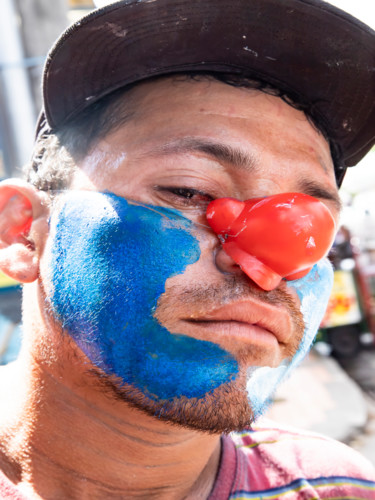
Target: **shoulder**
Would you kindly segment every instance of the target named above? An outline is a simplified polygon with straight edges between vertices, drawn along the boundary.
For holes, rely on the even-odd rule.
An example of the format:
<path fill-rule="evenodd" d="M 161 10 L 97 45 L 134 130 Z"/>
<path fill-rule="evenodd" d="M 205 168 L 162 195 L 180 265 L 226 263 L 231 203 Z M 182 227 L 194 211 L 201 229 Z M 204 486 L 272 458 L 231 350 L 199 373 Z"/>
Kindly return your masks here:
<path fill-rule="evenodd" d="M 305 495 L 312 494 L 311 498 L 325 498 L 338 497 L 366 499 L 375 498 L 375 471 L 372 465 L 358 453 L 344 444 L 318 434 L 278 425 L 270 421 L 265 421 L 240 433 L 232 433 L 229 438 L 233 441 L 236 450 L 237 460 L 237 473 L 235 482 L 233 486 L 237 492 L 253 491 L 272 491 L 274 495 L 290 493 L 295 492 L 295 498 L 304 491 Z M 246 496 L 243 498 L 258 498 L 255 496 Z"/>
<path fill-rule="evenodd" d="M 230 437 L 235 444 L 237 450 L 247 457 L 257 455 L 260 461 L 264 456 L 269 460 L 282 460 L 284 466 L 293 467 L 310 472 L 319 472 L 322 468 L 327 473 L 327 469 L 345 473 L 348 469 L 369 474 L 375 479 L 375 471 L 372 465 L 361 455 L 353 449 L 342 443 L 317 433 L 281 425 L 269 420 L 265 420 L 240 433 L 231 433 Z"/>

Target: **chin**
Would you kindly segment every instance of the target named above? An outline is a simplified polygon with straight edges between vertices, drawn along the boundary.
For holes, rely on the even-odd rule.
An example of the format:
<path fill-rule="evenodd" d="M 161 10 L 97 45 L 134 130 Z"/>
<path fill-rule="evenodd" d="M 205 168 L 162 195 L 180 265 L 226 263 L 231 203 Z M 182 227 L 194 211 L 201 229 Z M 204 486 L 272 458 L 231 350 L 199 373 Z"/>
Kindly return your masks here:
<path fill-rule="evenodd" d="M 200 399 L 196 398 L 176 397 L 170 400 L 155 400 L 147 396 L 137 389 L 129 385 L 121 383 L 115 377 L 107 375 L 95 368 L 90 370 L 90 375 L 95 377 L 95 382 L 110 398 L 124 403 L 150 416 L 174 425 L 198 431 L 214 434 L 228 433 L 234 431 L 240 431 L 252 424 L 254 420 L 254 414 L 249 403 L 244 380 L 237 379 L 227 384 L 223 384 Z"/>

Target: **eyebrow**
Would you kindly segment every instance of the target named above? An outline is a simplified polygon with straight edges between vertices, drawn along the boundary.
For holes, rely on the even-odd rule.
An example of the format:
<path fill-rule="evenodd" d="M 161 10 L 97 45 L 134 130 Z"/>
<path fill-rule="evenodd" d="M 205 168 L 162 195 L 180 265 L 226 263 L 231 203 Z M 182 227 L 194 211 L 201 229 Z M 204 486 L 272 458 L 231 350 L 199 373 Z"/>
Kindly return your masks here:
<path fill-rule="evenodd" d="M 258 163 L 255 156 L 239 148 L 235 148 L 229 145 L 204 139 L 186 137 L 181 139 L 174 141 L 152 149 L 146 152 L 149 155 L 167 155 L 193 153 L 195 152 L 202 153 L 216 161 L 230 164 L 240 169 L 253 171 L 258 165 Z"/>
<path fill-rule="evenodd" d="M 145 153 L 152 156 L 182 154 L 198 152 L 206 155 L 216 161 L 229 164 L 243 170 L 252 171 L 260 167 L 259 162 L 255 156 L 237 147 L 233 147 L 229 145 L 199 138 L 184 137 L 151 149 Z M 342 209 L 342 203 L 337 190 L 332 190 L 313 180 L 303 178 L 297 181 L 298 190 L 311 196 L 329 201 L 333 203 L 339 213 Z M 327 171 L 326 165 L 320 164 L 323 170 Z"/>
<path fill-rule="evenodd" d="M 300 191 L 313 197 L 330 201 L 333 203 L 337 211 L 341 213 L 343 206 L 338 192 L 336 189 L 332 190 L 310 179 L 300 179 L 298 182 L 298 187 Z"/>

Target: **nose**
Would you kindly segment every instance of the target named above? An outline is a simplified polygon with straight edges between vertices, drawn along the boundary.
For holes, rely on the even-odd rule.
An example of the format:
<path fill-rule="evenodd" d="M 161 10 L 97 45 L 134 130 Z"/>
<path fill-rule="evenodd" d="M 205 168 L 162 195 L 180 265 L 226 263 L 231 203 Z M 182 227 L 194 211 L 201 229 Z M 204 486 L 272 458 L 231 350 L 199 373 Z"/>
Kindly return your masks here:
<path fill-rule="evenodd" d="M 207 209 L 207 220 L 213 230 L 217 235 L 222 246 L 216 257 L 216 262 L 219 269 L 237 273 L 236 265 L 259 286 L 265 290 L 271 290 L 277 287 L 283 278 L 290 280 L 301 278 L 308 273 L 317 262 L 327 254 L 332 244 L 336 230 L 336 224 L 328 207 L 317 199 L 301 193 L 283 193 L 261 199 L 254 199 L 243 202 L 229 198 L 217 199 L 210 203 Z"/>
<path fill-rule="evenodd" d="M 220 246 L 217 251 L 215 258 L 215 263 L 217 267 L 221 272 L 225 273 L 229 273 L 239 275 L 243 273 L 240 266 L 229 254 L 225 252 L 223 246 Z"/>
<path fill-rule="evenodd" d="M 242 249 L 233 241 L 222 243 L 222 250 L 217 254 L 216 263 L 219 269 L 221 266 L 223 271 L 239 274 L 244 273 L 261 288 L 267 291 L 275 289 L 280 283 L 283 277 L 283 276 L 278 273 L 265 264 L 255 256 L 250 254 Z M 287 278 L 289 279 L 295 279 L 304 276 L 311 268 L 295 276 Z"/>

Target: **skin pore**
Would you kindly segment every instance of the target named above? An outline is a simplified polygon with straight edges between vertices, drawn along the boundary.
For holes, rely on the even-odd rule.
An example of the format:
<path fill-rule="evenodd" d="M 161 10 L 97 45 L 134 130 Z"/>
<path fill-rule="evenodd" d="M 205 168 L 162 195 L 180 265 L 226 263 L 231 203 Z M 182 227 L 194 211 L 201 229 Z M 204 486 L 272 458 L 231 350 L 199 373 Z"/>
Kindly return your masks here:
<path fill-rule="evenodd" d="M 199 241 L 200 255 L 182 271 L 167 279 L 154 316 L 169 331 L 216 344 L 236 359 L 240 369 L 233 388 L 226 396 L 230 403 L 217 406 L 238 428 L 252 417 L 247 404 L 246 381 L 247 370 L 253 366 L 278 367 L 282 361 L 295 353 L 304 334 L 298 289 L 283 282 L 274 291 L 265 292 L 254 286 L 231 259 L 224 253 L 216 236 L 207 227 L 205 212 L 208 202 L 215 198 L 232 197 L 242 200 L 285 192 L 304 192 L 321 199 L 338 220 L 339 202 L 328 144 L 301 113 L 277 98 L 252 90 L 238 89 L 216 82 L 181 82 L 166 79 L 136 86 L 131 92 L 137 107 L 131 121 L 97 143 L 79 166 L 71 187 L 73 195 L 83 191 L 99 191 L 144 204 L 176 210 L 194 225 L 191 234 Z M 97 379 L 95 366 L 62 328 L 45 300 L 52 292 L 50 265 L 52 237 L 46 230 L 49 213 L 38 194 L 25 188 L 21 195 L 29 197 L 36 217 L 30 231 L 34 244 L 39 278 L 25 287 L 25 343 L 17 364 L 2 368 L 2 401 L 8 400 L 7 411 L 1 415 L 1 469 L 22 489 L 35 498 L 114 498 L 207 499 L 213 484 L 220 457 L 220 433 L 206 433 L 172 424 L 150 416 L 123 401 L 120 394 L 113 398 L 113 380 Z M 267 328 L 260 328 L 259 335 L 236 320 L 227 325 L 225 317 L 250 315 L 246 321 L 255 323 L 260 315 L 267 317 Z M 61 206 L 58 198 L 51 222 L 51 235 Z M 216 320 L 217 339 L 212 327 L 204 328 L 202 322 Z M 36 210 L 42 204 L 46 210 Z M 223 304 L 232 310 L 222 310 Z"/>

